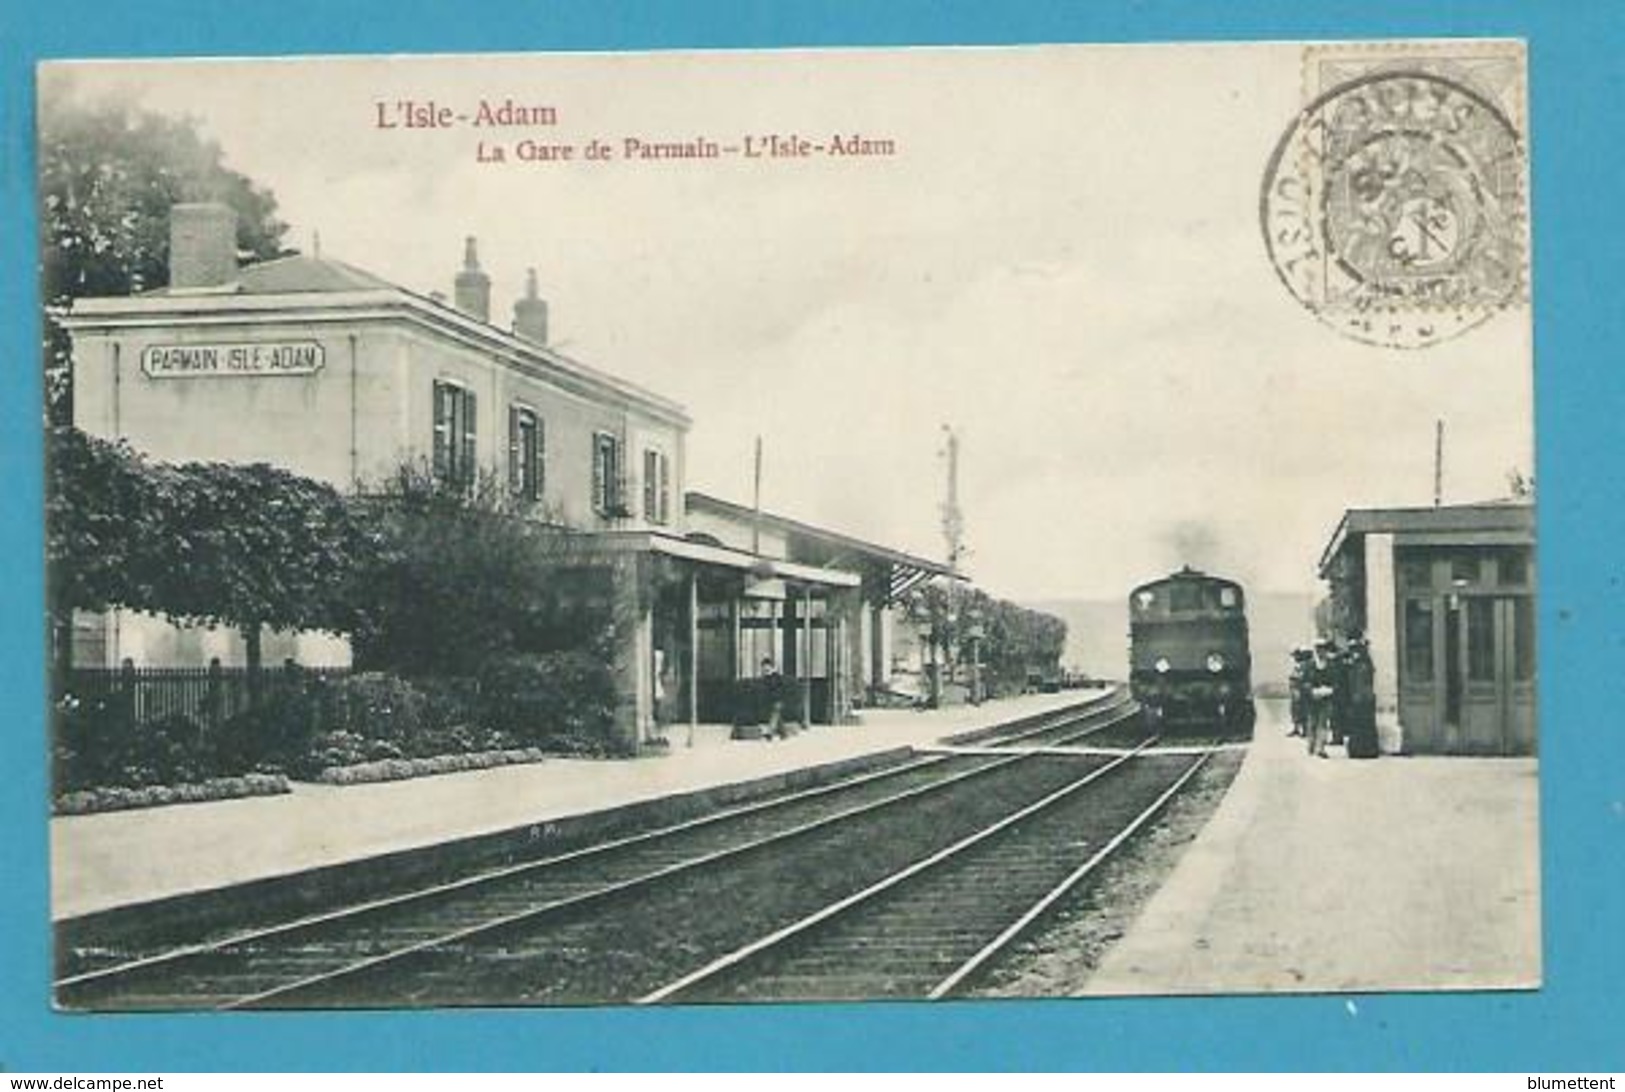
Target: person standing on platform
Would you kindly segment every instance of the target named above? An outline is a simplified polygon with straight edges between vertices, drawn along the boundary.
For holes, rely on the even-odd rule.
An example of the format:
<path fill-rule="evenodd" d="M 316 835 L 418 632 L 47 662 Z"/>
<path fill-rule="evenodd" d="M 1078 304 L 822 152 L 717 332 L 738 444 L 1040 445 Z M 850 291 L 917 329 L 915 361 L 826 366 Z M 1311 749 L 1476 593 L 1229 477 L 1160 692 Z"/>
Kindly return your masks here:
<path fill-rule="evenodd" d="M 1350 643 L 1347 675 L 1349 690 L 1349 719 L 1347 741 L 1347 755 L 1352 758 L 1374 758 L 1378 756 L 1379 748 L 1375 714 L 1374 664 L 1371 657 L 1368 642 L 1362 637 L 1357 637 Z"/>
<path fill-rule="evenodd" d="M 762 721 L 765 725 L 764 738 L 774 739 L 783 737 L 783 696 L 782 679 L 772 657 L 762 659 L 760 681 L 763 709 Z"/>
<path fill-rule="evenodd" d="M 1311 654 L 1308 649 L 1299 647 L 1293 649 L 1291 654 L 1293 662 L 1289 678 L 1289 706 L 1291 725 L 1288 737 L 1306 737 L 1308 728 L 1310 703 L 1308 676 Z"/>
<path fill-rule="evenodd" d="M 1323 638 L 1316 642 L 1309 673 L 1310 693 L 1310 728 L 1308 742 L 1309 754 L 1323 758 L 1327 757 L 1326 748 L 1330 737 L 1335 695 L 1335 670 L 1332 660 L 1332 642 Z"/>
<path fill-rule="evenodd" d="M 1334 694 L 1332 701 L 1330 724 L 1330 744 L 1341 746 L 1345 744 L 1350 718 L 1349 656 L 1347 647 L 1337 648 L 1334 644 L 1329 656 Z"/>

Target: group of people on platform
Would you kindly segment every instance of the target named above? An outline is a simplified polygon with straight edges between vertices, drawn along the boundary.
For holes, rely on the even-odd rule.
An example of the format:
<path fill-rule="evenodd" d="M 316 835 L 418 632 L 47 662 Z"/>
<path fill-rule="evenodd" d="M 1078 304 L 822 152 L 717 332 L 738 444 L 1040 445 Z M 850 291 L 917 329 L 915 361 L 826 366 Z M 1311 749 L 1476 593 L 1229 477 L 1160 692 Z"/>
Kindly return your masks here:
<path fill-rule="evenodd" d="M 1291 735 L 1306 738 L 1309 755 L 1326 758 L 1328 745 L 1341 745 L 1350 758 L 1376 758 L 1379 750 L 1375 711 L 1375 670 L 1366 638 L 1355 634 L 1340 649 L 1331 638 L 1320 638 L 1312 648 L 1294 648 L 1290 685 Z"/>

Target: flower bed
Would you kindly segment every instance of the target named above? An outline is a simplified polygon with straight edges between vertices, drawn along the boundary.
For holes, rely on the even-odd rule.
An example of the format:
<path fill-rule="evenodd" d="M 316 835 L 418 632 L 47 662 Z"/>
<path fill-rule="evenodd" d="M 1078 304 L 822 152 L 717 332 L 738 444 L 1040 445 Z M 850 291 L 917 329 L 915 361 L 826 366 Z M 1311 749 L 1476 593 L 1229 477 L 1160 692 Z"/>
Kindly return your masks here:
<path fill-rule="evenodd" d="M 251 773 L 242 776 L 214 778 L 197 782 L 139 787 L 104 786 L 63 793 L 56 798 L 54 811 L 59 815 L 76 815 L 183 803 L 215 801 L 248 797 L 287 794 L 290 790 L 287 779 L 281 775 Z"/>
<path fill-rule="evenodd" d="M 326 784 L 345 785 L 390 781 L 449 773 L 491 768 L 499 766 L 541 762 L 547 753 L 537 747 L 512 749 L 461 754 L 450 754 L 424 758 L 393 758 L 341 766 L 329 766 L 319 772 L 315 780 Z"/>

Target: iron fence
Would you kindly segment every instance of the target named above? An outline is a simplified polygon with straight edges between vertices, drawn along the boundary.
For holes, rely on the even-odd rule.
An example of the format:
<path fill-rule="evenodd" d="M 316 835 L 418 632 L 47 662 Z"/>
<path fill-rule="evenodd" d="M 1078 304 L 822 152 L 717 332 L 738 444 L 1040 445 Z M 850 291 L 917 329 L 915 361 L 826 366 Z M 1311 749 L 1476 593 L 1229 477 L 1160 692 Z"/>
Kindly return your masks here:
<path fill-rule="evenodd" d="M 203 668 L 165 668 L 137 667 L 128 661 L 120 668 L 73 668 L 64 681 L 58 700 L 71 706 L 98 705 L 123 708 L 128 723 L 143 725 L 168 717 L 186 716 L 209 728 L 218 725 L 276 696 L 304 692 L 319 682 L 348 675 L 348 668 L 308 668 L 292 663 L 261 669 L 256 679 L 246 667 L 223 667 L 216 661 Z"/>

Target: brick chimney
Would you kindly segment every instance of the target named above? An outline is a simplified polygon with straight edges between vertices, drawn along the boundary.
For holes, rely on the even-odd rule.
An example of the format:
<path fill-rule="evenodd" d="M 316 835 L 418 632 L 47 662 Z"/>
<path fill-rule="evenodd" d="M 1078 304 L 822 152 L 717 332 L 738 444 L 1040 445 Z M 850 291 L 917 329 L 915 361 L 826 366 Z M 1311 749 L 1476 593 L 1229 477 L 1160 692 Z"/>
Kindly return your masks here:
<path fill-rule="evenodd" d="M 548 303 L 538 296 L 537 276 L 535 268 L 527 269 L 525 296 L 515 302 L 513 328 L 515 335 L 538 345 L 546 346 L 548 334 Z"/>
<path fill-rule="evenodd" d="M 464 269 L 456 275 L 454 287 L 454 301 L 456 309 L 483 321 L 489 321 L 490 279 L 480 268 L 477 252 L 476 237 L 468 236 L 465 242 Z"/>
<path fill-rule="evenodd" d="M 170 286 L 174 289 L 194 289 L 219 287 L 235 282 L 238 273 L 236 243 L 236 212 L 227 205 L 216 203 L 182 203 L 170 207 Z"/>

